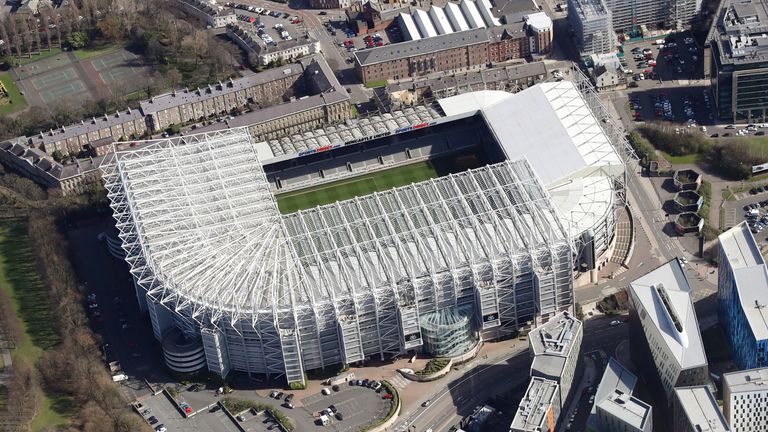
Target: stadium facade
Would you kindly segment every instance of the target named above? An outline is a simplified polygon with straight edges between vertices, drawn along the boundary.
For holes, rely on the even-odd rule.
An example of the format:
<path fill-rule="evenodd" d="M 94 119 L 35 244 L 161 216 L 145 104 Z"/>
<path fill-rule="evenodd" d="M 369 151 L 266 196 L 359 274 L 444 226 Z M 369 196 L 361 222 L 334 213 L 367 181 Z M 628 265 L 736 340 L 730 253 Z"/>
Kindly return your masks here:
<path fill-rule="evenodd" d="M 439 355 L 462 354 L 481 340 L 498 338 L 542 323 L 572 305 L 574 269 L 594 268 L 610 248 L 614 234 L 616 207 L 622 204 L 626 158 L 632 158 L 622 137 L 585 81 L 540 84 L 516 94 L 494 91 L 472 92 L 437 101 L 434 105 L 348 122 L 309 134 L 256 143 L 244 128 L 151 142 L 137 149 L 116 152 L 102 168 L 123 249 L 134 277 L 139 303 L 149 311 L 155 338 L 161 340 L 178 330 L 203 347 L 208 370 L 225 377 L 231 370 L 285 377 L 288 382 L 304 382 L 304 371 L 377 358 L 384 359 L 418 349 Z M 482 165 L 411 184 L 287 214 L 279 213 L 276 194 L 461 151 L 486 154 Z M 466 124 L 478 126 L 472 139 L 455 139 Z"/>

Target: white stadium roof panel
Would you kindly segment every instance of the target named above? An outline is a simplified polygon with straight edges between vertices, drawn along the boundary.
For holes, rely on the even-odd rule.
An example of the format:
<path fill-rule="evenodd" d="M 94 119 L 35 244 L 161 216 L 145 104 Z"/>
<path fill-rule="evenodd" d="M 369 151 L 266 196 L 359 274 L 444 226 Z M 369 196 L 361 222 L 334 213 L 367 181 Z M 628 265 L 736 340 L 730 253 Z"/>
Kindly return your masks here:
<path fill-rule="evenodd" d="M 474 262 L 512 256 L 551 244 L 569 247 L 569 231 L 527 161 L 509 161 L 291 214 L 281 216 L 259 160 L 258 147 L 243 128 L 222 132 L 186 136 L 176 141 L 164 140 L 134 150 L 115 153 L 103 170 L 112 198 L 123 197 L 130 212 L 119 226 L 135 244 L 129 247 L 134 274 L 140 274 L 151 287 L 149 294 L 165 301 L 184 301 L 199 309 L 248 315 L 278 306 L 304 304 L 391 285 L 404 278 L 437 273 L 466 262 L 470 255 Z M 392 263 L 393 258 L 381 255 L 392 247 L 401 265 L 385 265 L 386 273 L 382 275 L 378 262 Z M 380 277 L 358 280 L 375 268 Z"/>
<path fill-rule="evenodd" d="M 594 116 L 582 95 L 573 83 L 567 80 L 555 83 L 542 83 L 515 94 L 511 94 L 495 91 L 482 91 L 442 99 L 437 102 L 448 116 L 480 111 L 510 160 L 526 156 L 544 183 L 551 187 L 555 182 L 564 181 L 577 176 L 590 176 L 599 171 L 613 175 L 623 172 L 624 165 L 605 132 Z"/>

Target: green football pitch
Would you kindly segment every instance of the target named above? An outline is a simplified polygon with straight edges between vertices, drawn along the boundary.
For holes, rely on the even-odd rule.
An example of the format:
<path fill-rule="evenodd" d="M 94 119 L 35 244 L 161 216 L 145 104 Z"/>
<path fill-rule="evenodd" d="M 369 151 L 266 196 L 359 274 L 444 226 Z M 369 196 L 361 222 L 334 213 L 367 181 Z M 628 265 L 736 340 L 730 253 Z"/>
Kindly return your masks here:
<path fill-rule="evenodd" d="M 277 195 L 277 205 L 281 213 L 285 214 L 318 206 L 386 190 L 442 176 L 452 172 L 457 172 L 476 167 L 478 163 L 476 158 L 459 158 L 455 156 L 431 161 L 418 162 L 407 165 L 322 185 L 293 192 Z M 463 163 L 457 163 L 458 159 Z"/>

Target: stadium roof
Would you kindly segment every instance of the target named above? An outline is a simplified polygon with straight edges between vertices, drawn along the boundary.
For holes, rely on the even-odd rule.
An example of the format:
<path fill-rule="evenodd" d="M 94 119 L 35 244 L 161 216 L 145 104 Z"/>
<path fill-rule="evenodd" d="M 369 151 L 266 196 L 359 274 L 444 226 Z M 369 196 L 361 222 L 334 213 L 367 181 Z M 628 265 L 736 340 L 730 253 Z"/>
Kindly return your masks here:
<path fill-rule="evenodd" d="M 768 311 L 766 307 L 768 303 L 768 271 L 757 244 L 745 220 L 719 236 L 719 242 L 733 271 L 735 286 L 739 293 L 738 297 L 745 315 L 756 340 L 768 339 Z"/>
<path fill-rule="evenodd" d="M 673 259 L 630 283 L 630 290 L 644 308 L 649 320 L 660 334 L 660 342 L 664 342 L 680 367 L 686 369 L 708 364 L 704 349 L 694 308 L 690 297 L 691 289 L 679 260 Z"/>
<path fill-rule="evenodd" d="M 582 232 L 594 227 L 612 207 L 614 188 L 611 177 L 624 173 L 625 166 L 613 143 L 593 111 L 595 101 L 587 100 L 575 83 L 568 81 L 541 83 L 515 94 L 499 91 L 476 91 L 438 100 L 440 106 L 447 116 L 458 116 L 463 114 L 481 112 L 508 159 L 527 158 L 548 189 L 556 205 L 568 219 L 574 232 Z"/>
<path fill-rule="evenodd" d="M 192 316 L 198 318 L 208 313 L 214 323 L 227 311 L 235 317 L 276 311 L 286 305 L 313 307 L 317 302 L 335 303 L 341 299 L 380 289 L 392 290 L 400 281 L 428 277 L 461 266 L 529 253 L 539 248 L 570 247 L 570 235 L 529 163 L 524 160 L 508 161 L 300 212 L 281 216 L 258 157 L 259 150 L 245 129 L 186 136 L 179 139 L 158 141 L 136 149 L 114 152 L 102 169 L 132 271 L 151 294 L 173 308 L 192 307 Z"/>
<path fill-rule="evenodd" d="M 624 172 L 624 165 L 584 97 L 572 81 L 542 83 L 515 94 L 496 91 L 483 91 L 463 94 L 437 101 L 447 116 L 456 115 L 470 111 L 481 111 L 509 159 L 526 157 L 546 185 L 568 180 L 582 170 L 581 176 L 589 175 L 597 170 L 604 170 L 616 174 Z"/>

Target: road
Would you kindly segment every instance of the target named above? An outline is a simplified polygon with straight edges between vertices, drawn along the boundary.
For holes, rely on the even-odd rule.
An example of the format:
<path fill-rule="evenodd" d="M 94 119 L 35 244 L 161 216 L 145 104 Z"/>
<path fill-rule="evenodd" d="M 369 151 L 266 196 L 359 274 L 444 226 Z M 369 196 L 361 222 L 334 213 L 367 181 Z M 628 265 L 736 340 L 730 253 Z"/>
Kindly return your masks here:
<path fill-rule="evenodd" d="M 433 395 L 426 395 L 420 404 L 425 400 L 431 400 L 427 407 L 419 407 L 413 412 L 401 414 L 401 418 L 391 430 L 423 432 L 431 428 L 436 432 L 445 432 L 462 418 L 471 414 L 475 407 L 481 405 L 494 396 L 504 396 L 514 389 L 523 390 L 528 384 L 531 359 L 526 348 L 512 352 L 501 353 L 497 358 L 477 359 L 468 366 L 469 369 L 450 373 L 458 374 L 450 380 L 442 390 Z M 581 350 L 582 354 L 603 350 L 608 356 L 612 356 L 619 343 L 628 338 L 628 326 L 624 325 L 612 327 L 609 324 L 613 317 L 602 317 L 585 321 L 584 334 Z M 519 400 L 508 400 L 508 408 L 506 414 L 511 418 Z"/>
<path fill-rule="evenodd" d="M 332 19 L 335 20 L 346 19 L 341 10 L 324 10 L 326 15 L 319 15 L 321 10 L 299 9 L 300 5 L 295 4 L 287 5 L 264 0 L 242 0 L 243 4 L 251 5 L 285 13 L 289 13 L 300 17 L 305 30 L 320 43 L 323 56 L 349 93 L 353 103 L 357 104 L 367 102 L 371 96 L 360 83 L 353 65 L 346 62 L 348 55 L 338 45 L 338 40 L 327 32 L 324 27 L 324 22 Z"/>

